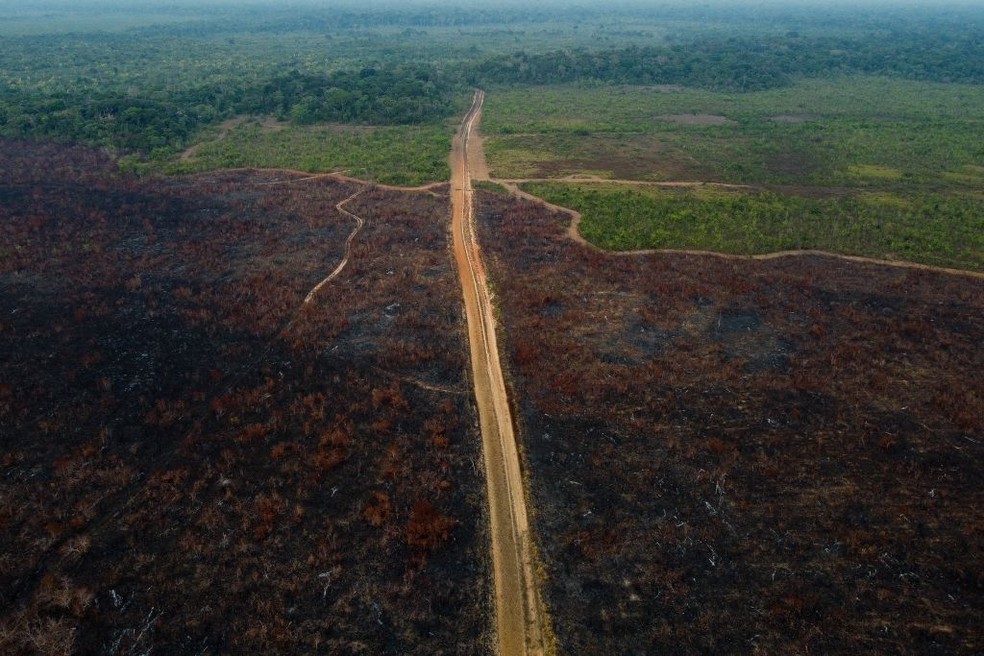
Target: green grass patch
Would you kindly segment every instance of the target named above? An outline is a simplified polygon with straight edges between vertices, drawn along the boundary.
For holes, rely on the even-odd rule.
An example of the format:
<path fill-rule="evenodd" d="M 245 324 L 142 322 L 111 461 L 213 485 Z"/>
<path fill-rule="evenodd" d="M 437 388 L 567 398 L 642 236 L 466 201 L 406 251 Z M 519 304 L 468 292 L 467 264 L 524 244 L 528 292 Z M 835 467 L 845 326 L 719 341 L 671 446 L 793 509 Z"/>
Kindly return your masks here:
<path fill-rule="evenodd" d="M 504 139 L 495 139 L 486 141 L 485 148 L 487 161 L 495 163 L 490 170 L 495 177 L 506 178 L 521 178 L 538 176 L 546 165 L 558 160 L 562 157 L 541 144 L 538 139 L 528 139 L 511 137 Z"/>
<path fill-rule="evenodd" d="M 944 177 L 949 180 L 956 183 L 973 185 L 979 188 L 984 187 L 984 166 L 966 165 L 960 169 L 955 171 L 948 171 L 944 173 Z"/>
<path fill-rule="evenodd" d="M 379 183 L 410 186 L 449 179 L 448 155 L 453 134 L 452 127 L 441 125 L 370 127 L 354 126 L 299 126 L 284 124 L 271 127 L 253 119 L 230 129 L 222 136 L 215 135 L 200 144 L 192 158 L 168 162 L 163 168 L 167 173 L 186 173 L 227 168 L 253 167 L 258 168 L 284 168 L 313 172 L 342 172 L 351 176 Z"/>
<path fill-rule="evenodd" d="M 878 180 L 901 180 L 902 174 L 898 169 L 882 166 L 861 164 L 863 165 L 854 165 L 848 166 L 848 173 L 863 178 L 872 178 Z"/>
<path fill-rule="evenodd" d="M 806 80 L 787 88 L 740 94 L 667 87 L 629 87 L 574 85 L 491 91 L 482 117 L 490 167 L 498 178 L 553 177 L 591 170 L 606 172 L 606 177 L 646 180 L 699 180 L 760 184 L 869 187 L 873 185 L 920 186 L 927 190 L 954 187 L 968 189 L 981 183 L 977 172 L 984 164 L 984 87 L 864 77 Z M 727 117 L 729 124 L 681 124 L 659 119 L 671 115 L 709 115 Z"/>
<path fill-rule="evenodd" d="M 582 212 L 581 234 L 593 244 L 608 250 L 631 250 L 649 248 L 697 249 L 737 254 L 761 254 L 785 250 L 812 249 L 889 259 L 896 259 L 984 271 L 984 201 L 969 195 L 917 193 L 908 195 L 866 194 L 827 198 L 812 198 L 768 192 L 754 193 L 707 188 L 685 189 L 554 183 L 523 184 L 524 190 L 557 204 Z"/>
<path fill-rule="evenodd" d="M 494 182 L 482 180 L 480 181 L 473 182 L 473 188 L 479 190 L 495 193 L 509 193 L 502 185 Z"/>
<path fill-rule="evenodd" d="M 887 192 L 862 192 L 857 197 L 864 202 L 877 206 L 895 208 L 905 210 L 911 209 L 913 205 L 911 198 L 910 198 Z"/>

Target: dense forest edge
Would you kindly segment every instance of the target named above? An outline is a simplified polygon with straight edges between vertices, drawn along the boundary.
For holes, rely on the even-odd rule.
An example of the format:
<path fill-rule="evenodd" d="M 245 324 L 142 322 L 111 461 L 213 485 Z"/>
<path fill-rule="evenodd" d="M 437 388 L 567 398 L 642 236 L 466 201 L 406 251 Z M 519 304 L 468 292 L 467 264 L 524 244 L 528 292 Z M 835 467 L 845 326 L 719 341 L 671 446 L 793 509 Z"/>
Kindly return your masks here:
<path fill-rule="evenodd" d="M 923 33 L 897 35 L 898 39 L 886 41 L 872 38 L 806 38 L 793 31 L 783 37 L 703 39 L 694 43 L 660 47 L 632 47 L 593 52 L 585 50 L 559 51 L 537 55 L 523 53 L 491 59 L 475 66 L 468 79 L 474 84 L 550 84 L 590 81 L 617 84 L 641 85 L 668 84 L 715 91 L 758 91 L 792 85 L 797 78 L 863 74 L 872 74 L 907 79 L 978 84 L 984 83 L 984 31 L 957 34 Z"/>
<path fill-rule="evenodd" d="M 548 21 L 548 15 L 521 9 L 469 12 L 414 9 L 386 12 L 346 8 L 330 16 L 309 8 L 290 18 L 282 12 L 148 26 L 112 32 L 0 36 L 0 136 L 65 141 L 105 148 L 134 162 L 166 161 L 190 146 L 208 129 L 235 116 L 267 116 L 296 125 L 333 124 L 376 126 L 446 125 L 461 109 L 461 96 L 474 86 L 562 83 L 678 86 L 738 93 L 785 87 L 801 79 L 865 74 L 939 82 L 984 84 L 984 15 L 969 9 L 935 14 L 915 9 L 877 22 L 872 14 L 817 9 L 755 14 L 783 32 L 753 31 L 725 8 L 717 8 L 733 21 L 728 29 L 696 28 L 707 9 L 673 7 L 666 20 L 687 27 L 678 33 L 624 30 L 629 45 L 591 36 L 604 33 L 599 10 L 578 10 L 566 27 L 543 31 L 541 50 L 501 50 L 513 41 L 524 47 L 530 36 L 517 29 L 525 21 Z M 441 52 L 471 38 L 467 28 L 482 30 L 481 43 L 502 42 L 498 51 L 471 45 L 467 52 Z M 272 45 L 271 36 L 297 35 L 297 52 Z M 635 14 L 613 12 L 623 21 L 639 21 Z M 420 52 L 406 54 L 397 49 L 411 44 Z M 583 37 L 556 36 L 577 33 L 584 22 Z"/>

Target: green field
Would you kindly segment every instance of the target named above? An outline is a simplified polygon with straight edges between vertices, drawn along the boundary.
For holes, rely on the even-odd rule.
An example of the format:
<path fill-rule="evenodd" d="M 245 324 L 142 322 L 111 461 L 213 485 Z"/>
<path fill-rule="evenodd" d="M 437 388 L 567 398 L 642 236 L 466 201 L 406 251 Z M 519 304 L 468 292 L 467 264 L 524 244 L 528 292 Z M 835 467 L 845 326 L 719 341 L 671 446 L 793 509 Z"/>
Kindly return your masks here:
<path fill-rule="evenodd" d="M 589 241 L 605 249 L 676 248 L 755 254 L 791 249 L 815 249 L 984 270 L 984 91 L 984 87 L 867 77 L 803 80 L 792 87 L 738 94 L 668 87 L 559 86 L 489 92 L 484 115 L 487 155 L 493 176 L 500 178 L 555 178 L 589 175 L 605 179 L 718 182 L 750 185 L 750 190 L 686 189 L 562 182 L 526 184 L 523 189 L 557 204 L 579 210 L 584 216 L 580 230 Z"/>
<path fill-rule="evenodd" d="M 984 179 L 984 87 L 864 77 L 805 80 L 791 87 L 744 94 L 721 93 L 677 88 L 585 86 L 544 87 L 489 92 L 483 123 L 492 173 L 499 178 L 554 177 L 587 172 L 601 177 L 647 180 L 697 180 L 757 184 L 869 187 L 980 188 Z"/>
<path fill-rule="evenodd" d="M 341 172 L 354 177 L 385 184 L 412 186 L 449 179 L 450 173 L 447 163 L 453 131 L 453 127 L 437 125 L 368 127 L 356 126 L 298 126 L 291 124 L 265 124 L 255 119 L 245 121 L 230 129 L 224 134 L 213 131 L 211 137 L 201 142 L 192 157 L 163 164 L 162 168 L 169 173 L 186 173 L 225 168 L 285 168 L 314 172 Z"/>
<path fill-rule="evenodd" d="M 611 251 L 650 248 L 694 249 L 737 254 L 760 254 L 786 250 L 815 249 L 888 259 L 896 259 L 984 271 L 984 199 L 967 194 L 942 194 L 922 193 L 902 194 L 865 192 L 837 197 L 817 198 L 769 192 L 734 191 L 703 187 L 684 189 L 548 183 L 524 184 L 523 189 L 558 205 L 574 208 L 584 214 L 580 229 L 586 240 Z"/>

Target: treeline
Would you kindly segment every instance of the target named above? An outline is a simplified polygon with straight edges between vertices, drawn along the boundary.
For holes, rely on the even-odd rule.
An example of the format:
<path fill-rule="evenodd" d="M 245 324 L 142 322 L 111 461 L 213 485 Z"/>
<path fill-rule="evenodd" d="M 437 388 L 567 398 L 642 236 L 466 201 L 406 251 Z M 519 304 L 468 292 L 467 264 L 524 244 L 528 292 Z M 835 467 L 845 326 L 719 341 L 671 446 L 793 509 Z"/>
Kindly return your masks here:
<path fill-rule="evenodd" d="M 430 69 L 418 67 L 402 67 L 392 70 L 365 68 L 357 72 L 339 72 L 329 76 L 306 74 L 295 72 L 274 78 L 268 82 L 246 90 L 239 104 L 240 112 L 271 114 L 289 118 L 298 123 L 335 122 L 381 124 L 420 124 L 446 117 L 452 106 L 450 84 Z"/>
<path fill-rule="evenodd" d="M 780 37 L 735 37 L 717 41 L 705 40 L 696 43 L 654 47 L 631 47 L 598 51 L 575 49 L 533 55 L 524 53 L 492 58 L 475 66 L 467 79 L 474 85 L 503 84 L 547 84 L 589 81 L 624 84 L 671 84 L 720 91 L 756 91 L 789 85 L 798 77 L 816 77 L 852 74 L 873 74 L 939 82 L 984 83 L 984 30 L 972 30 L 965 33 L 897 34 L 883 38 L 804 38 L 795 33 Z"/>
<path fill-rule="evenodd" d="M 375 125 L 420 125 L 444 120 L 455 112 L 454 96 L 475 86 L 592 82 L 619 84 L 671 84 L 704 89 L 740 92 L 782 87 L 798 78 L 860 74 L 873 74 L 932 81 L 984 84 L 984 28 L 970 27 L 963 31 L 903 32 L 855 37 L 809 37 L 793 32 L 784 36 L 738 37 L 700 40 L 692 43 L 602 50 L 568 49 L 539 54 L 520 53 L 442 67 L 424 62 L 377 65 L 325 73 L 229 69 L 228 75 L 197 82 L 180 80 L 168 87 L 72 84 L 54 92 L 0 83 L 0 136 L 54 138 L 162 157 L 188 145 L 204 127 L 238 114 L 270 115 L 299 124 L 326 122 Z M 155 65 L 151 55 L 146 66 Z"/>
<path fill-rule="evenodd" d="M 389 6 L 338 7 L 333 4 L 326 9 L 314 6 L 281 8 L 273 6 L 237 7 L 225 14 L 220 7 L 203 7 L 199 19 L 175 24 L 164 24 L 135 29 L 133 33 L 143 36 L 204 37 L 234 33 L 243 34 L 306 32 L 322 32 L 329 34 L 344 30 L 366 30 L 383 27 L 426 28 L 463 27 L 495 25 L 531 26 L 558 20 L 558 14 L 564 20 L 592 21 L 615 12 L 621 17 L 628 18 L 640 15 L 639 11 L 624 7 L 565 7 L 561 10 L 557 6 L 495 7 L 461 7 L 443 5 L 415 6 L 396 3 Z"/>
<path fill-rule="evenodd" d="M 300 124 L 323 122 L 381 125 L 419 125 L 443 119 L 453 111 L 453 84 L 426 66 L 401 66 L 390 68 L 365 68 L 360 70 L 321 75 L 292 72 L 254 83 L 212 85 L 163 93 L 132 95 L 119 91 L 74 91 L 50 95 L 31 94 L 0 86 L 0 135 L 18 137 L 32 136 L 70 140 L 132 152 L 163 154 L 185 145 L 204 127 L 222 118 L 239 114 L 271 115 Z"/>
<path fill-rule="evenodd" d="M 114 94 L 95 95 L 62 94 L 51 96 L 27 95 L 0 90 L 0 137 L 37 137 L 68 141 L 113 148 L 121 151 L 162 152 L 185 143 L 200 129 L 219 115 L 213 108 L 201 105 L 189 106 L 178 99 L 162 100 Z"/>
<path fill-rule="evenodd" d="M 511 26 L 537 28 L 545 24 L 576 24 L 584 28 L 622 23 L 639 26 L 655 20 L 672 34 L 669 38 L 683 42 L 692 40 L 695 34 L 719 32 L 722 24 L 733 30 L 756 33 L 777 32 L 804 27 L 814 32 L 869 33 L 890 29 L 962 30 L 981 26 L 984 17 L 978 8 L 965 4 L 953 4 L 941 12 L 938 7 L 906 3 L 899 5 L 833 5 L 821 1 L 790 4 L 768 3 L 663 3 L 656 7 L 649 0 L 623 0 L 601 3 L 572 4 L 558 0 L 535 3 L 512 2 L 481 7 L 474 3 L 397 2 L 333 2 L 324 7 L 316 3 L 261 4 L 223 3 L 171 4 L 167 8 L 182 19 L 132 29 L 131 33 L 139 38 L 170 37 L 207 37 L 232 34 L 332 33 L 397 27 L 416 29 L 486 26 Z M 147 11 L 136 5 L 122 10 L 138 18 Z M 106 10 L 97 3 L 87 11 Z M 86 6 L 72 3 L 76 11 Z"/>

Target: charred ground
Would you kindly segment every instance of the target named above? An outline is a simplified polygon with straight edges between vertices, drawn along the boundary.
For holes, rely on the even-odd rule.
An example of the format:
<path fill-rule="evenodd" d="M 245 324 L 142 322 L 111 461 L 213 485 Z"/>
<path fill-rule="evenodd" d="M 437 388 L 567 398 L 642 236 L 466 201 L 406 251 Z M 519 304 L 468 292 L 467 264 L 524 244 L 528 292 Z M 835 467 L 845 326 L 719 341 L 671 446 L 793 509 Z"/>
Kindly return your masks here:
<path fill-rule="evenodd" d="M 587 250 L 565 237 L 567 216 L 498 194 L 483 193 L 478 215 L 497 296 L 531 478 L 533 514 L 549 576 L 546 593 L 563 653 L 977 653 L 984 643 L 977 620 L 982 603 L 981 475 L 984 405 L 980 384 L 984 330 L 984 290 L 979 279 L 850 263 L 833 258 L 797 257 L 761 262 L 681 255 L 619 256 Z"/>
<path fill-rule="evenodd" d="M 0 143 L 0 440 L 3 446 L 0 513 L 0 646 L 5 653 L 122 652 L 152 649 L 160 653 L 323 650 L 333 653 L 482 653 L 489 630 L 488 584 L 479 442 L 470 400 L 458 285 L 447 251 L 447 189 L 409 194 L 369 188 L 345 206 L 366 220 L 346 269 L 302 308 L 305 295 L 338 264 L 354 222 L 334 207 L 359 189 L 358 185 L 279 172 L 229 172 L 170 179 L 122 176 L 113 160 L 83 148 Z"/>

